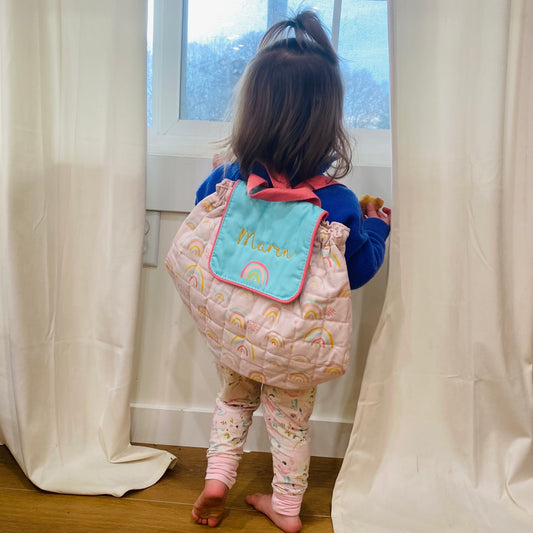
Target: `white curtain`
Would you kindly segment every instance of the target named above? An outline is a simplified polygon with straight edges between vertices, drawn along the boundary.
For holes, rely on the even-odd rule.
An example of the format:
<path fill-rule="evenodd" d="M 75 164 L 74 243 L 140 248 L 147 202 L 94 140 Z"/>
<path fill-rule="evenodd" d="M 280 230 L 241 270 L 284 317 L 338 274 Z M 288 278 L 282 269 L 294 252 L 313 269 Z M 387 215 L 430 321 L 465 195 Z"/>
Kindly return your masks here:
<path fill-rule="evenodd" d="M 533 6 L 532 0 L 390 0 L 390 26 L 391 30 L 394 204 L 389 283 L 383 312 L 370 350 L 350 444 L 334 491 L 333 516 L 335 533 L 531 533 L 533 526 Z"/>
<path fill-rule="evenodd" d="M 129 394 L 140 279 L 144 221 L 145 117 L 145 4 L 143 0 L 1 0 L 0 9 L 0 436 L 31 481 L 43 489 L 57 492 L 122 495 L 127 490 L 146 487 L 157 481 L 174 458 L 165 452 L 130 445 Z"/>

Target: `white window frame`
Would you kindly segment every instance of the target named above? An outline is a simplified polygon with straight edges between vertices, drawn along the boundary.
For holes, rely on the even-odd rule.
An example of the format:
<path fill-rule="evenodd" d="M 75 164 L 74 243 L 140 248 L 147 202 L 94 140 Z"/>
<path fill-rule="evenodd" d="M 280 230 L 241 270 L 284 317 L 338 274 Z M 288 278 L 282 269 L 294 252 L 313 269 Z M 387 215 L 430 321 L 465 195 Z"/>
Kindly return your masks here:
<path fill-rule="evenodd" d="M 230 124 L 222 122 L 180 120 L 179 115 L 180 82 L 182 58 L 181 58 L 184 21 L 183 16 L 185 0 L 154 0 L 154 16 L 152 82 L 152 124 L 148 129 L 147 150 L 148 156 L 147 183 L 148 209 L 182 211 L 185 205 L 179 202 L 167 204 L 164 200 L 177 190 L 174 171 L 181 174 L 183 169 L 195 169 L 198 173 L 207 171 L 212 157 L 217 150 L 216 142 L 228 135 Z M 354 152 L 354 164 L 360 167 L 391 167 L 391 130 L 352 129 L 351 134 L 356 140 L 356 148 Z M 337 47 L 342 0 L 335 0 L 333 14 L 332 43 Z M 193 190 L 201 181 L 202 175 L 194 176 L 187 186 Z M 167 186 L 171 181 L 174 189 L 170 192 Z M 191 191 L 184 191 L 185 196 L 191 195 Z M 169 182 L 165 186 L 162 181 Z"/>
<path fill-rule="evenodd" d="M 152 126 L 148 128 L 148 152 L 154 154 L 177 155 L 192 157 L 208 157 L 213 150 L 209 145 L 225 136 L 228 131 L 228 125 L 222 122 L 206 121 L 178 120 L 179 114 L 182 38 L 182 31 L 175 31 L 183 28 L 183 0 L 154 0 L 154 27 L 152 81 Z"/>

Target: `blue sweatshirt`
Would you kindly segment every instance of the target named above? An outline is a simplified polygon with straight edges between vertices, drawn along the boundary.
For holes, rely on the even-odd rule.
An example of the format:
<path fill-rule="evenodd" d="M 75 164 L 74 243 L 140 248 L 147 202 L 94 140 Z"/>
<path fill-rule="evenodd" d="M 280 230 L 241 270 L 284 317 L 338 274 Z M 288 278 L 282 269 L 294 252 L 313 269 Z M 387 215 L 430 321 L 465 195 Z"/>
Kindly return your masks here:
<path fill-rule="evenodd" d="M 339 222 L 348 227 L 350 231 L 346 244 L 345 256 L 351 288 L 356 289 L 368 282 L 376 273 L 383 263 L 385 251 L 385 242 L 389 234 L 390 227 L 379 218 L 364 218 L 356 195 L 344 185 L 334 183 L 315 192 L 321 202 L 321 208 L 328 212 L 327 220 Z M 240 172 L 238 162 L 225 166 L 220 166 L 211 173 L 197 190 L 196 197 L 196 203 L 215 192 L 217 184 L 225 178 L 235 181 L 243 178 Z M 265 168 L 259 165 L 255 165 L 253 171 L 271 183 Z"/>

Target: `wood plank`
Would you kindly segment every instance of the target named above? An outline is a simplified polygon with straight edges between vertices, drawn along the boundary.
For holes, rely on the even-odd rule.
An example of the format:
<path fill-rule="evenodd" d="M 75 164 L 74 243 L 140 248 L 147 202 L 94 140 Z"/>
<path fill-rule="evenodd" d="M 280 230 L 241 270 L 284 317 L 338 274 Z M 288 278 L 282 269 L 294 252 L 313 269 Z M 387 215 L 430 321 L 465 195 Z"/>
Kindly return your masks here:
<path fill-rule="evenodd" d="M 155 447 L 167 449 L 178 457 L 176 468 L 166 473 L 160 481 L 150 488 L 131 492 L 121 498 L 106 496 L 83 496 L 46 493 L 33 486 L 25 477 L 5 446 L 0 446 L 0 530 L 4 533 L 43 533 L 50 532 L 59 533 L 121 531 L 135 533 L 156 531 L 185 533 L 207 531 L 190 519 L 191 507 L 202 488 L 206 462 L 204 449 L 161 446 Z M 238 480 L 228 499 L 228 504 L 223 523 L 215 530 L 220 532 L 251 531 L 258 533 L 280 532 L 280 530 L 265 517 L 246 504 L 243 497 L 254 492 L 269 492 L 272 473 L 270 454 L 251 453 L 245 455 L 239 470 Z M 313 458 L 310 471 L 310 484 L 302 509 L 303 533 L 333 533 L 330 516 L 331 493 L 341 463 L 339 459 Z"/>
<path fill-rule="evenodd" d="M 73 496 L 4 489 L 0 489 L 0 525 L 2 533 L 72 533 L 121 531 L 133 533 L 154 532 L 198 532 L 204 530 L 190 519 L 190 512 L 193 506 L 145 501 L 135 501 L 105 497 Z M 230 509 L 217 530 L 221 532 L 250 531 L 257 533 L 275 533 L 280 531 L 267 518 L 252 510 Z M 333 532 L 330 517 L 303 516 L 304 526 L 303 531 L 309 533 L 324 533 Z"/>

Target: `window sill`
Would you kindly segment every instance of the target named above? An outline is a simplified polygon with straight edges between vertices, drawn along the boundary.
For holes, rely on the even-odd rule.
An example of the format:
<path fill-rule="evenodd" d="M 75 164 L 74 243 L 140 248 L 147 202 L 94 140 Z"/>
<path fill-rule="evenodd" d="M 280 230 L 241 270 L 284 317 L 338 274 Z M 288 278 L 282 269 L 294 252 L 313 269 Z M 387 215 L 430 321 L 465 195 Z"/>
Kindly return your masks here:
<path fill-rule="evenodd" d="M 187 136 L 156 135 L 152 133 L 149 139 L 147 162 L 147 186 L 146 209 L 155 211 L 188 212 L 193 207 L 196 190 L 212 170 L 212 155 L 217 152 L 216 142 L 227 134 L 223 124 L 219 123 L 221 136 L 214 137 L 212 133 L 208 138 L 200 132 L 196 131 Z M 380 196 L 389 204 L 391 200 L 391 167 L 390 130 L 353 130 L 353 136 L 357 139 L 353 156 L 354 170 L 342 182 L 357 192 Z"/>

